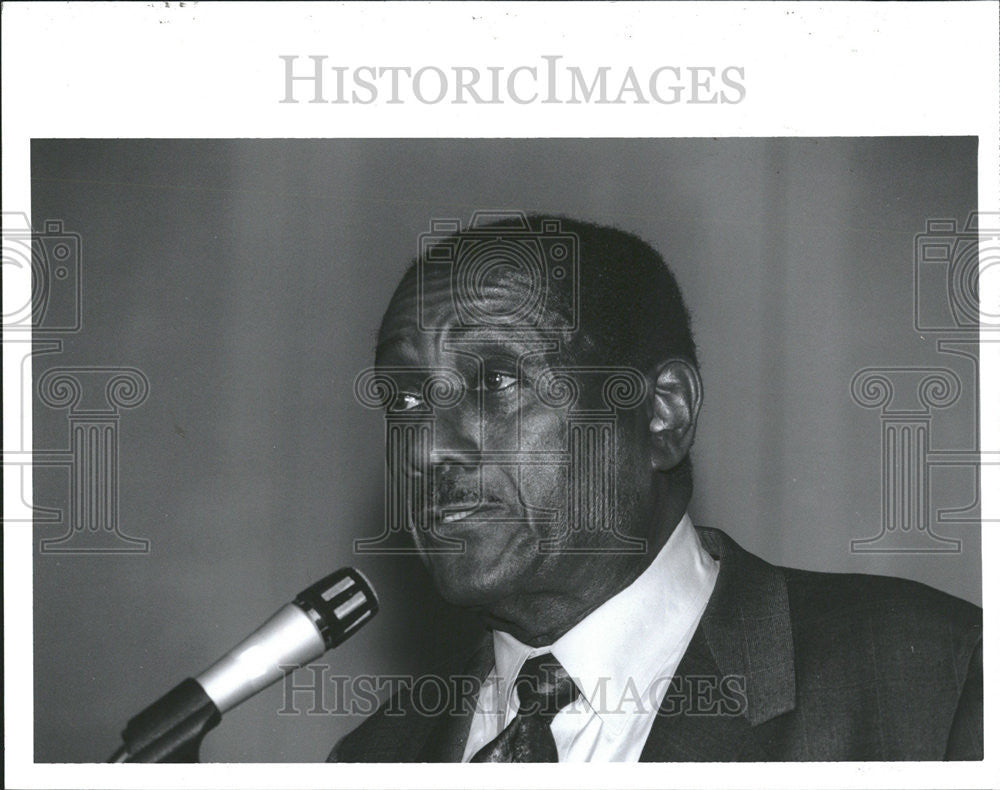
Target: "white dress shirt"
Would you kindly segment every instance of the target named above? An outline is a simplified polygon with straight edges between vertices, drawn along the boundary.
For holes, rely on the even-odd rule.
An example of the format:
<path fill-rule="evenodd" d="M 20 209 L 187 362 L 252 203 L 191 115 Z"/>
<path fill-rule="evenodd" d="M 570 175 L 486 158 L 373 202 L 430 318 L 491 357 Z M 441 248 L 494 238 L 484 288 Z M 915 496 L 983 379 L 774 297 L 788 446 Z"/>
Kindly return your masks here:
<path fill-rule="evenodd" d="M 652 563 L 633 583 L 598 607 L 551 645 L 533 649 L 501 630 L 493 633 L 495 665 L 481 688 L 463 758 L 465 762 L 498 734 L 516 715 L 518 702 L 512 686 L 525 660 L 550 651 L 576 682 L 581 693 L 576 702 L 558 713 L 550 723 L 560 762 L 637 762 L 668 686 L 702 616 L 717 579 L 718 563 L 703 548 L 687 513 Z"/>

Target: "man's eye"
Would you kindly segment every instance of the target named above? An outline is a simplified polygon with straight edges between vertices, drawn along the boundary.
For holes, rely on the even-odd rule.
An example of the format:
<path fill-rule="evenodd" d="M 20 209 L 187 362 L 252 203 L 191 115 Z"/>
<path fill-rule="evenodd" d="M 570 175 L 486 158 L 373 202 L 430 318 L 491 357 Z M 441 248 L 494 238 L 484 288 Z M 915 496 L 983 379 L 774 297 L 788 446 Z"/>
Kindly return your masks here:
<path fill-rule="evenodd" d="M 483 377 L 483 384 L 482 388 L 487 391 L 496 392 L 505 390 L 513 386 L 518 383 L 518 377 L 499 371 L 487 371 Z"/>
<path fill-rule="evenodd" d="M 420 406 L 423 403 L 420 397 L 411 393 L 400 393 L 390 405 L 390 410 L 395 412 L 412 410 Z"/>

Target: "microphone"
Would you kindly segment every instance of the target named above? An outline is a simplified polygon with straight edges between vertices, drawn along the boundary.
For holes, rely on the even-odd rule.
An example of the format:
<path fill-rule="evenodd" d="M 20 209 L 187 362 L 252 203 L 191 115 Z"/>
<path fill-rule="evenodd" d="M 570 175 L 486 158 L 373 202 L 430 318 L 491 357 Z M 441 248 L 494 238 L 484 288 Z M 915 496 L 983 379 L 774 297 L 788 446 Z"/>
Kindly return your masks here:
<path fill-rule="evenodd" d="M 223 714 L 292 671 L 319 657 L 351 636 L 378 612 L 378 598 L 366 577 L 355 568 L 341 568 L 305 589 L 232 650 L 195 678 L 188 678 L 130 720 L 122 733 L 123 744 L 108 762 L 196 762 L 203 736 L 218 724 Z"/>

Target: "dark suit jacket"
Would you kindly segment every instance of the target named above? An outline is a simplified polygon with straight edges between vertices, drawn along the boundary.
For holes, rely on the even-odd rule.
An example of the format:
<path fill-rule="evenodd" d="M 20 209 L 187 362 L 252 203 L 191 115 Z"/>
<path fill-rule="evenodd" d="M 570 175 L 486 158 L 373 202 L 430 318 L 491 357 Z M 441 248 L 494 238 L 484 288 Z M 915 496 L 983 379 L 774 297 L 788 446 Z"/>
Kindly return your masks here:
<path fill-rule="evenodd" d="M 641 761 L 790 761 L 983 759 L 982 609 L 916 582 L 878 576 L 817 573 L 772 566 L 746 551 L 719 530 L 698 528 L 701 543 L 721 563 L 718 580 L 703 617 L 673 679 L 642 752 Z M 347 762 L 425 762 L 461 760 L 479 689 L 467 683 L 464 704 L 443 715 L 429 716 L 401 697 L 380 709 L 334 747 L 329 760 Z M 493 666 L 492 641 L 486 637 L 465 668 L 465 675 L 483 679 Z"/>

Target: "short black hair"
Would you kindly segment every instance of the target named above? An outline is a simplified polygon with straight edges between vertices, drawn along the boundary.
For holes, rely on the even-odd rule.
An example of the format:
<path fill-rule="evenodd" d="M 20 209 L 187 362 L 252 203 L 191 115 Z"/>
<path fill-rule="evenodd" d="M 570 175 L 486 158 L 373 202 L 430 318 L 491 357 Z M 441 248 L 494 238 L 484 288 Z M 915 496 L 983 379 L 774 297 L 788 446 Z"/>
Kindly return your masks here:
<path fill-rule="evenodd" d="M 697 369 L 698 361 L 689 313 L 676 278 L 662 256 L 649 244 L 637 236 L 618 228 L 561 217 L 533 215 L 528 218 L 533 228 L 541 227 L 542 222 L 559 221 L 561 232 L 574 234 L 578 240 L 580 281 L 580 336 L 577 344 L 585 355 L 604 365 L 625 364 L 634 366 L 647 373 L 668 358 L 681 358 Z"/>
<path fill-rule="evenodd" d="M 522 214 L 456 232 L 448 237 L 449 242 L 462 241 L 492 230 L 522 229 L 526 219 L 531 231 L 541 236 L 546 233 L 574 237 L 579 265 L 578 305 L 569 304 L 571 288 L 551 287 L 545 309 L 565 314 L 578 310 L 579 328 L 571 339 L 572 354 L 582 363 L 606 366 L 629 365 L 647 374 L 666 359 L 679 357 L 698 370 L 698 359 L 689 314 L 675 276 L 663 258 L 651 245 L 635 235 L 615 227 L 549 214 Z M 420 262 L 414 260 L 406 276 L 411 278 Z M 434 252 L 425 249 L 425 258 Z"/>

